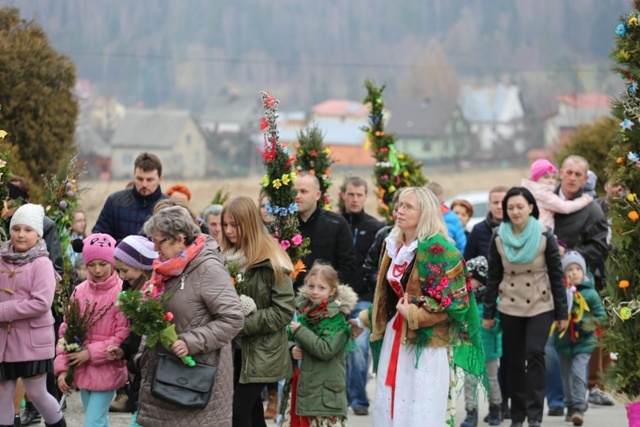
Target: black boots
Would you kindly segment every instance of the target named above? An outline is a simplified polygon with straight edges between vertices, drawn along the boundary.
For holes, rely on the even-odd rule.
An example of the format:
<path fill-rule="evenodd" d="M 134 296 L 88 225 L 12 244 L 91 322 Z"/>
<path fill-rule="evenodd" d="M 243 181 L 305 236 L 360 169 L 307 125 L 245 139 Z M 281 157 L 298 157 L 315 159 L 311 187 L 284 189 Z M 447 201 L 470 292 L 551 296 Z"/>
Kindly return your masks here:
<path fill-rule="evenodd" d="M 20 416 L 21 415 L 17 414 L 14 417 L 14 422 L 13 427 L 21 427 Z"/>
<path fill-rule="evenodd" d="M 32 402 L 27 402 L 23 413 L 20 419 L 21 426 L 28 426 L 34 424 L 40 423 L 41 419 L 41 415 L 40 414 L 35 407 Z"/>
<path fill-rule="evenodd" d="M 67 427 L 67 425 L 64 416 L 63 417 L 59 422 L 52 424 L 45 423 L 45 426 L 50 427 Z"/>

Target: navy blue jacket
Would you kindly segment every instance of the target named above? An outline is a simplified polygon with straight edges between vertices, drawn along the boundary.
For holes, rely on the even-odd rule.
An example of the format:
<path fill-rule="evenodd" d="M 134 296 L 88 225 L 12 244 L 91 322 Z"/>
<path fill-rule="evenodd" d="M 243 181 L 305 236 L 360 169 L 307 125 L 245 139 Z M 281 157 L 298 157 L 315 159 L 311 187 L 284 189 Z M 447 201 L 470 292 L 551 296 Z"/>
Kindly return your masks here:
<path fill-rule="evenodd" d="M 141 196 L 134 187 L 116 192 L 108 197 L 93 229 L 93 233 L 105 233 L 111 235 L 117 242 L 130 235 L 143 235 L 142 228 L 146 220 L 152 215 L 155 204 L 161 199 L 168 198 L 162 192 L 160 186 L 152 195 L 145 197 Z"/>
<path fill-rule="evenodd" d="M 485 219 L 474 226 L 468 239 L 466 245 L 464 252 L 464 259 L 469 260 L 478 256 L 483 256 L 488 259 L 489 257 L 489 248 L 494 228 L 500 225 L 494 221 L 489 212 Z"/>

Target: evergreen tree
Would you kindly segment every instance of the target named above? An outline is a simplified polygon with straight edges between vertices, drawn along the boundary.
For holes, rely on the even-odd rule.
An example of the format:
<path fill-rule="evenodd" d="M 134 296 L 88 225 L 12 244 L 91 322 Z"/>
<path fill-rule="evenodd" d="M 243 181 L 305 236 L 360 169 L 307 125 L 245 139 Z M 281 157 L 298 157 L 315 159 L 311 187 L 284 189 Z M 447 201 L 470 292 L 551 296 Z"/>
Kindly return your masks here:
<path fill-rule="evenodd" d="M 330 176 L 332 166 L 336 160 L 331 156 L 329 148 L 324 146 L 322 132 L 316 125 L 300 131 L 298 135 L 298 145 L 296 153 L 295 167 L 296 171 L 307 171 L 316 176 L 320 185 L 321 199 L 324 209 L 330 210 L 331 206 L 328 191 L 332 184 Z"/>
<path fill-rule="evenodd" d="M 609 315 L 610 323 L 602 336 L 604 347 L 609 351 L 617 354 L 617 360 L 609 373 L 609 384 L 614 392 L 622 394 L 632 402 L 640 399 L 640 255 L 638 247 L 640 240 L 640 224 L 639 220 L 640 204 L 638 197 L 640 193 L 640 99 L 637 88 L 640 81 L 640 25 L 639 0 L 634 0 L 634 11 L 621 17 L 621 21 L 616 28 L 616 44 L 612 51 L 613 70 L 624 78 L 628 87 L 613 104 L 612 113 L 617 119 L 619 130 L 608 158 L 608 176 L 624 189 L 618 196 L 609 200 L 609 217 L 612 229 L 611 251 L 607 261 L 607 274 L 604 303 Z"/>
<path fill-rule="evenodd" d="M 374 167 L 374 178 L 377 188 L 376 193 L 378 208 L 378 214 L 390 225 L 393 220 L 392 216 L 393 206 L 392 201 L 394 193 L 401 187 L 424 186 L 428 181 L 422 174 L 422 164 L 409 155 L 396 152 L 395 143 L 397 139 L 394 135 L 385 133 L 384 128 L 384 122 L 385 105 L 382 96 L 385 86 L 379 87 L 372 81 L 366 79 L 365 84 L 367 95 L 364 100 L 364 104 L 369 106 L 370 111 L 369 118 L 369 126 L 362 128 L 367 134 L 367 144 L 370 144 L 376 163 Z"/>
<path fill-rule="evenodd" d="M 44 186 L 44 177 L 50 176 L 65 167 L 73 153 L 73 139 L 78 108 L 73 92 L 75 81 L 75 67 L 69 58 L 59 54 L 52 48 L 44 31 L 34 22 L 21 19 L 17 8 L 0 8 L 0 57 L 2 61 L 0 68 L 0 121 L 8 134 L 6 141 L 11 151 L 12 168 L 14 172 L 25 177 L 34 184 L 31 189 L 31 197 L 36 201 L 41 200 Z"/>

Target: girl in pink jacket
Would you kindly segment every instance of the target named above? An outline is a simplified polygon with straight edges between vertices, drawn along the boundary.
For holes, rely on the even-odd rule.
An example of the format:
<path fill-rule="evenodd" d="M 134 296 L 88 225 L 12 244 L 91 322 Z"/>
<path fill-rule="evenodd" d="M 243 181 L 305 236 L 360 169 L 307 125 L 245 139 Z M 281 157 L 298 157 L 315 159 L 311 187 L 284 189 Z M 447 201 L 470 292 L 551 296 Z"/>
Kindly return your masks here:
<path fill-rule="evenodd" d="M 555 225 L 554 216 L 555 213 L 568 214 L 581 210 L 593 200 L 591 196 L 584 194 L 573 200 L 567 200 L 560 197 L 555 191 L 557 180 L 557 168 L 547 160 L 543 159 L 538 159 L 530 166 L 530 180 L 526 179 L 522 179 L 521 186 L 527 188 L 532 194 L 536 200 L 539 211 L 539 221 L 553 231 Z"/>
<path fill-rule="evenodd" d="M 54 366 L 60 390 L 65 393 L 69 391 L 71 384 L 67 384 L 65 377 L 70 366 L 76 366 L 72 382 L 80 389 L 85 416 L 84 426 L 109 426 L 108 414 L 110 403 L 117 389 L 123 386 L 127 380 L 127 372 L 124 360 L 108 360 L 106 349 L 111 345 L 119 346 L 129 333 L 129 322 L 115 305 L 118 294 L 122 289 L 122 281 L 115 271 L 114 253 L 116 242 L 110 235 L 97 233 L 89 236 L 83 240 L 82 254 L 88 270 L 88 279 L 77 286 L 71 298 L 78 301 L 82 312 L 88 308 L 99 314 L 89 322 L 94 323 L 89 329 L 88 337 L 81 346 L 82 350 L 75 352 L 68 352 L 58 347 Z M 60 328 L 59 334 L 62 338 L 67 327 L 66 318 Z"/>
<path fill-rule="evenodd" d="M 18 209 L 11 218 L 10 227 L 10 240 L 0 248 L 0 426 L 13 426 L 14 422 L 13 398 L 17 379 L 22 377 L 25 388 L 31 400 L 44 419 L 47 426 L 66 427 L 66 423 L 55 398 L 46 391 L 46 373 L 51 372 L 53 368 L 54 346 L 54 320 L 51 310 L 56 284 L 56 277 L 52 262 L 49 260 L 45 242 L 42 238 L 43 230 L 44 209 L 41 205 L 25 204 Z"/>

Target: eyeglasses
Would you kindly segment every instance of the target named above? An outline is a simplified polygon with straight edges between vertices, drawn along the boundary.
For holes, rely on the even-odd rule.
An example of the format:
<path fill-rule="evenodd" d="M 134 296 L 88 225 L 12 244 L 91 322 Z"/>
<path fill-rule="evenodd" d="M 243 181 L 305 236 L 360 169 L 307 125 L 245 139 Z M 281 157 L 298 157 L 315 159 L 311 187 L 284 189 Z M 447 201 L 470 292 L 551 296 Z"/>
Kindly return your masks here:
<path fill-rule="evenodd" d="M 159 247 L 160 246 L 165 242 L 169 240 L 168 238 L 163 238 L 165 239 L 158 240 L 152 239 L 153 244 Z"/>
<path fill-rule="evenodd" d="M 403 203 L 399 203 L 394 206 L 394 211 L 399 211 L 402 209 L 406 211 L 410 211 L 417 210 L 419 209 L 411 205 Z"/>

